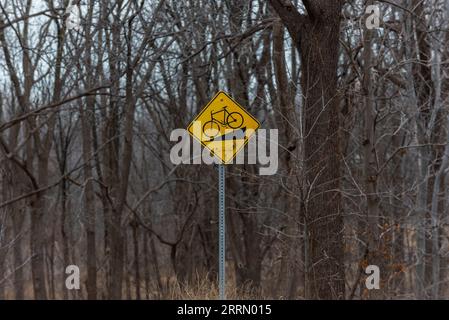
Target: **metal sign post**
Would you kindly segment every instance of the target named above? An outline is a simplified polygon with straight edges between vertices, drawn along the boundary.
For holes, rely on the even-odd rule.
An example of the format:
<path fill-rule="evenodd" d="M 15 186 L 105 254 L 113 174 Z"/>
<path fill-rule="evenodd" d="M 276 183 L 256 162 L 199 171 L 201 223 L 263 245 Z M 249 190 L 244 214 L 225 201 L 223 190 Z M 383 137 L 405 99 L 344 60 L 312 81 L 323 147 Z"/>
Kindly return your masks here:
<path fill-rule="evenodd" d="M 225 275 L 225 168 L 225 164 L 230 163 L 248 142 L 251 137 L 260 126 L 259 121 L 249 113 L 227 94 L 221 90 L 215 96 L 201 111 L 187 128 L 187 132 L 195 138 L 222 163 L 218 165 L 219 179 L 218 193 L 219 199 L 219 268 L 218 272 L 219 288 L 219 299 L 226 300 Z"/>
<path fill-rule="evenodd" d="M 218 167 L 219 173 L 219 189 L 218 187 L 219 195 L 219 296 L 220 300 L 226 300 L 225 273 L 225 239 L 225 165 L 219 163 Z"/>

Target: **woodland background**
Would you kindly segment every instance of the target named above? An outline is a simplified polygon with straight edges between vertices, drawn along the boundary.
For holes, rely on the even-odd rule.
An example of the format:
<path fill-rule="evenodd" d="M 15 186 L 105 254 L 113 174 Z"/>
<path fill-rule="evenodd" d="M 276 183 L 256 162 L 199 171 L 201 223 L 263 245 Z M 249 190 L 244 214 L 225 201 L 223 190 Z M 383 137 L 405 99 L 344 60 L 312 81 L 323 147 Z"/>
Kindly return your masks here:
<path fill-rule="evenodd" d="M 449 299 L 449 0 L 330 1 L 326 0 L 185 0 L 75 0 L 81 9 L 80 29 L 67 29 L 66 0 L 0 0 L 0 299 L 139 299 L 216 298 L 217 266 L 217 171 L 213 165 L 173 165 L 169 160 L 171 130 L 185 127 L 218 90 L 225 90 L 261 121 L 263 129 L 279 129 L 279 171 L 273 176 L 259 176 L 258 165 L 231 165 L 227 171 L 227 264 L 229 297 L 242 298 L 310 299 Z M 65 289 L 65 267 L 74 263 L 81 269 L 81 290 Z M 381 269 L 381 289 L 367 291 L 364 268 L 372 263 Z M 379 28 L 370 30 L 365 27 L 367 5 L 378 5 L 382 16 Z"/>

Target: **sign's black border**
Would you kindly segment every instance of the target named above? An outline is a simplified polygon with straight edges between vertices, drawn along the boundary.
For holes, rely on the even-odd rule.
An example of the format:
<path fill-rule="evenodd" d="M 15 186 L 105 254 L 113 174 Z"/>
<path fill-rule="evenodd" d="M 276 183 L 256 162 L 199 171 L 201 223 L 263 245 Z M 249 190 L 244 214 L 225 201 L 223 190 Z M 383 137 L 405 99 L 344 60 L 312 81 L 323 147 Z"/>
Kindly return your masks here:
<path fill-rule="evenodd" d="M 261 127 L 261 123 L 234 99 L 228 94 L 224 91 L 220 89 L 215 95 L 208 103 L 200 112 L 197 116 L 194 117 L 194 118 L 188 126 L 187 129 L 188 133 L 198 141 L 206 148 L 210 150 L 204 142 L 199 139 L 195 136 L 193 134 L 190 129 L 195 121 L 199 118 L 216 98 L 221 94 L 223 94 L 228 98 L 240 108 L 251 118 L 258 124 L 258 126 L 255 131 L 256 131 Z M 215 156 L 215 158 L 219 160 L 222 164 L 231 164 L 231 163 L 235 158 L 240 151 L 246 146 L 249 141 L 251 137 L 248 137 L 250 138 L 246 139 L 244 144 L 238 149 L 236 151 L 231 159 L 226 162 L 225 162 L 221 159 Z"/>

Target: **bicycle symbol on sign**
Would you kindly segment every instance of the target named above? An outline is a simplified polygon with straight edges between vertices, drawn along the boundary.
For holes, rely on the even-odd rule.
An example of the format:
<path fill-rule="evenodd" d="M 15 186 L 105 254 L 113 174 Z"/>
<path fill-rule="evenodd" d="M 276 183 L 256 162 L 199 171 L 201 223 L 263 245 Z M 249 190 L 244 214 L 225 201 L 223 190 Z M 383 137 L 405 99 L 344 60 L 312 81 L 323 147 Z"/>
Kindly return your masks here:
<path fill-rule="evenodd" d="M 244 120 L 242 115 L 238 112 L 229 112 L 226 105 L 221 110 L 214 112 L 212 109 L 211 114 L 211 120 L 207 121 L 203 126 L 203 131 L 206 136 L 210 138 L 218 135 L 221 130 L 221 126 L 228 127 L 232 129 L 236 129 L 240 128 L 243 124 Z M 222 117 L 218 117 L 219 114 L 222 114 Z"/>

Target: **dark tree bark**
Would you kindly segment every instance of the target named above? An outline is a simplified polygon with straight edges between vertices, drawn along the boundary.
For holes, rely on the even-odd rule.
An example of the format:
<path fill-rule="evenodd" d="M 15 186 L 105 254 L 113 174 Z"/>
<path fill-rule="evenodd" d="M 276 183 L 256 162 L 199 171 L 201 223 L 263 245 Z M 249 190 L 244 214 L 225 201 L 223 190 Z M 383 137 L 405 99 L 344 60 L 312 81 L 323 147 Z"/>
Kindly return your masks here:
<path fill-rule="evenodd" d="M 317 299 L 343 299 L 345 287 L 344 281 L 343 248 L 343 222 L 341 210 L 341 196 L 339 191 L 341 176 L 340 170 L 339 131 L 339 101 L 337 93 L 337 71 L 339 40 L 341 1 L 315 0 L 317 1 L 303 1 L 308 15 L 302 15 L 289 1 L 269 0 L 288 30 L 301 56 L 301 85 L 304 98 L 304 122 L 305 134 L 304 138 L 305 158 L 305 185 L 306 189 L 305 212 L 307 244 L 306 259 L 306 298 Z"/>

